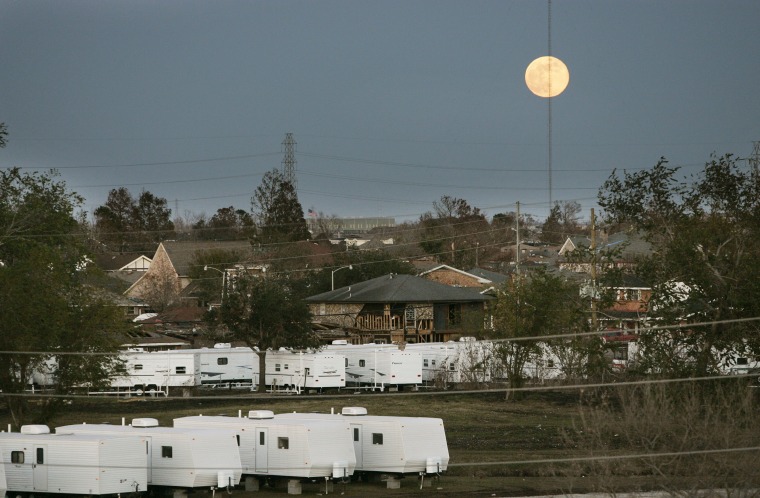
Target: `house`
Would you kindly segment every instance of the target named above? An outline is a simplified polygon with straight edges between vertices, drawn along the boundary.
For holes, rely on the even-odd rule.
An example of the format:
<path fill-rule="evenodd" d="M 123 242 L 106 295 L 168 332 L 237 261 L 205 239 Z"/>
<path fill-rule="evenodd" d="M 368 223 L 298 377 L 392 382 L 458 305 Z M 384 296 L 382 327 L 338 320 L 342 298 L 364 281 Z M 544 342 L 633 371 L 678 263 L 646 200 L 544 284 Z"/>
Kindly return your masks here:
<path fill-rule="evenodd" d="M 598 264 L 611 263 L 603 260 L 602 256 L 609 255 L 613 264 L 619 268 L 634 268 L 638 259 L 651 254 L 652 250 L 651 246 L 640 233 L 633 233 L 620 232 L 613 234 L 601 233 L 594 242 L 595 248 L 595 253 L 599 258 Z M 573 261 L 571 255 L 574 251 L 582 248 L 588 250 L 592 244 L 591 239 L 585 236 L 573 236 L 568 238 L 558 251 L 560 258 L 558 265 L 560 269 L 586 273 L 591 273 L 591 264 L 586 261 Z"/>
<path fill-rule="evenodd" d="M 252 250 L 248 241 L 165 241 L 159 244 L 150 266 L 127 290 L 124 294 L 129 297 L 140 297 L 144 299 L 153 301 L 157 300 L 157 294 L 162 294 L 158 298 L 165 297 L 167 302 L 174 302 L 178 300 L 180 294 L 191 282 L 190 274 L 192 262 L 198 253 L 220 251 L 235 252 L 248 255 Z"/>
<path fill-rule="evenodd" d="M 339 328 L 356 343 L 377 342 L 434 342 L 455 340 L 464 335 L 472 335 L 473 330 L 482 328 L 487 303 L 493 298 L 482 293 L 478 289 L 463 287 L 453 287 L 421 277 L 409 275 L 390 274 L 306 298 L 309 305 L 317 328 Z"/>
<path fill-rule="evenodd" d="M 490 279 L 457 269 L 448 265 L 442 264 L 430 269 L 422 272 L 418 275 L 429 280 L 456 287 L 467 287 L 480 289 L 491 287 L 494 282 Z"/>

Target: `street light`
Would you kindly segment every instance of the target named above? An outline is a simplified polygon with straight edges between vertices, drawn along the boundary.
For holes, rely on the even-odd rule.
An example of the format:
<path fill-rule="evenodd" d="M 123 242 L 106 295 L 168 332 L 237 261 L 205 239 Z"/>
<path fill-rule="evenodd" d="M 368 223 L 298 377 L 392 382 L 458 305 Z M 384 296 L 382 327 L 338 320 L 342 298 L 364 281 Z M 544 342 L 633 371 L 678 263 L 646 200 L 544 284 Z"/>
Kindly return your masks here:
<path fill-rule="evenodd" d="M 218 272 L 222 275 L 222 288 L 220 302 L 220 307 L 223 303 L 224 294 L 225 288 L 225 283 L 226 271 L 223 271 L 216 268 L 205 265 L 204 267 L 204 271 L 208 271 L 209 269 L 214 270 Z"/>
<path fill-rule="evenodd" d="M 347 268 L 351 270 L 352 270 L 352 265 L 348 265 L 348 266 L 339 267 L 331 272 L 331 290 L 334 290 L 334 274 L 338 271 Z"/>

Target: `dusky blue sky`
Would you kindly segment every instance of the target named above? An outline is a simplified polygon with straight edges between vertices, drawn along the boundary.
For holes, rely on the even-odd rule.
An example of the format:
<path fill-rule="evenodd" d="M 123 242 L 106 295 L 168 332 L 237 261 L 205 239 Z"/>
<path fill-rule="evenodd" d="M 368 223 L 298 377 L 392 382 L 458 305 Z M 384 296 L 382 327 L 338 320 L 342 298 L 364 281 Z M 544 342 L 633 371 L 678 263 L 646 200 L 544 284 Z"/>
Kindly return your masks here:
<path fill-rule="evenodd" d="M 144 189 L 167 199 L 175 215 L 187 217 L 229 206 L 250 209 L 250 196 L 267 170 L 281 167 L 285 132 L 295 136 L 299 198 L 304 208 L 341 216 L 394 216 L 398 221 L 417 218 L 444 194 L 462 198 L 491 215 L 516 209 L 543 219 L 550 200 L 578 200 L 587 219 L 600 186 L 613 170 L 650 168 L 662 155 L 687 174 L 698 171 L 713 153 L 748 157 L 760 135 L 760 3 L 756 0 L 553 0 L 551 11 L 551 52 L 570 68 L 570 86 L 551 102 L 552 189 L 549 193 L 549 116 L 547 100 L 532 95 L 524 83 L 525 67 L 548 50 L 548 2 L 539 0 L 342 0 L 202 1 L 2 0 L 0 4 L 0 120 L 10 128 L 9 145 L 0 151 L 0 167 L 58 168 L 69 187 L 84 196 L 88 212 L 104 202 L 110 189 L 125 186 L 136 196 Z"/>

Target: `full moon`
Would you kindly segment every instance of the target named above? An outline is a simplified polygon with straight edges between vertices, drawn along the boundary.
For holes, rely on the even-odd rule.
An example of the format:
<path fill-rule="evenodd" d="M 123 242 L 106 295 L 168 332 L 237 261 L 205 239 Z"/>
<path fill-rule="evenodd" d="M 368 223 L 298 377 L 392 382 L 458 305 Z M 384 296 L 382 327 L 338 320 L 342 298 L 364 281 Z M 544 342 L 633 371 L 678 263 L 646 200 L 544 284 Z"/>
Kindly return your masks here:
<path fill-rule="evenodd" d="M 561 60 L 551 56 L 544 56 L 536 59 L 530 63 L 525 72 L 525 82 L 531 92 L 540 97 L 548 98 L 557 96 L 565 90 L 569 83 L 569 72 L 567 67 Z"/>

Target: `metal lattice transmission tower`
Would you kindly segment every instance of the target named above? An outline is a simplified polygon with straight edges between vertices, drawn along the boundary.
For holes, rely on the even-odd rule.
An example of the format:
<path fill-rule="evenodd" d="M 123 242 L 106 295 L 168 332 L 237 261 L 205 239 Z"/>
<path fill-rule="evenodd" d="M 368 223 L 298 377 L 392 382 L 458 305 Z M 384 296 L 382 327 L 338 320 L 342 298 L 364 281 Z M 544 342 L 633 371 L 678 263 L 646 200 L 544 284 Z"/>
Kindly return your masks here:
<path fill-rule="evenodd" d="M 284 156 L 282 162 L 282 166 L 284 178 L 293 186 L 294 190 L 297 190 L 296 166 L 297 162 L 295 156 L 295 150 L 296 142 L 293 136 L 293 133 L 286 133 L 284 141 L 283 140 L 282 145 Z"/>
<path fill-rule="evenodd" d="M 749 158 L 749 162 L 753 172 L 756 176 L 758 174 L 758 170 L 760 167 L 760 141 L 753 141 L 753 151 Z"/>

